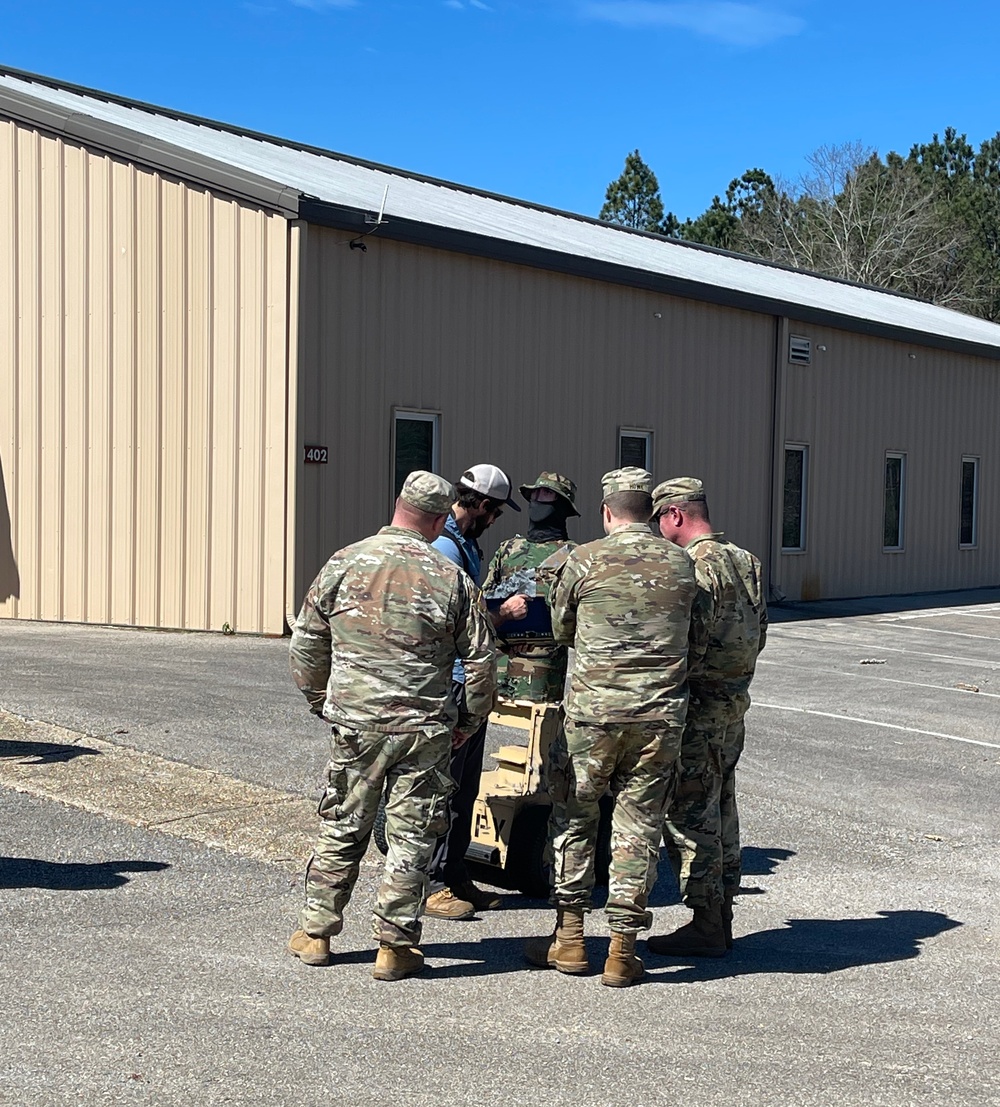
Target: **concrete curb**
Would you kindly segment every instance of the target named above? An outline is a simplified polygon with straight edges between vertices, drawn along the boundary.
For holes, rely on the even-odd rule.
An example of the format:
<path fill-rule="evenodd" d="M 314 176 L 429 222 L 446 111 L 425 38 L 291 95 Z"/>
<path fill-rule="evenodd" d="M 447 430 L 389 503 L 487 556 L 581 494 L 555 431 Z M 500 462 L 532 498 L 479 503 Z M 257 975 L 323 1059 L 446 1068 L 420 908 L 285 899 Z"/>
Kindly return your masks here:
<path fill-rule="evenodd" d="M 140 751 L 46 723 L 35 722 L 0 709 L 0 784 L 27 794 L 56 801 L 132 825 L 187 839 L 300 873 L 304 867 L 318 828 L 315 801 L 280 790 L 271 789 Z"/>

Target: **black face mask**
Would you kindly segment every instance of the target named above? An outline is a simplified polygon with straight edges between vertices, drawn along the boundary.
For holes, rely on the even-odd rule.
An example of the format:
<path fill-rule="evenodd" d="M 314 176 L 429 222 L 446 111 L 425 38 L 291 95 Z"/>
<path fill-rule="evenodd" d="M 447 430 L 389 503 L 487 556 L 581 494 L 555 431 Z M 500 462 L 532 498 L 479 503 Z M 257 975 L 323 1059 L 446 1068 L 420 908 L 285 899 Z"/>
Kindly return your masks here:
<path fill-rule="evenodd" d="M 558 515 L 558 501 L 545 502 L 532 500 L 529 504 L 528 515 L 531 526 L 543 526 L 548 524 L 552 518 Z"/>
<path fill-rule="evenodd" d="M 560 496 L 555 501 L 545 502 L 532 500 L 529 504 L 528 515 L 529 520 L 528 539 L 535 542 L 567 539 L 566 522 L 572 509 L 567 501 Z"/>

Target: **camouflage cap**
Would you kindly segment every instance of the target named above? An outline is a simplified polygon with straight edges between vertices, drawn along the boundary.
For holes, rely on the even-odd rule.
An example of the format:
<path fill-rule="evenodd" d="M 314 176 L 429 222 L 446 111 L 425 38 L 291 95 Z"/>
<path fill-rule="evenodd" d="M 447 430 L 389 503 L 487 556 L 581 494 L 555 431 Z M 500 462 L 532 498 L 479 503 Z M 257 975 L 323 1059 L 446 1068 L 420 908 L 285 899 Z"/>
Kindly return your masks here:
<path fill-rule="evenodd" d="M 681 477 L 668 480 L 660 483 L 653 491 L 653 503 L 654 513 L 658 513 L 665 507 L 671 504 L 706 500 L 703 484 L 699 479 L 690 477 Z"/>
<path fill-rule="evenodd" d="M 571 479 L 555 472 L 541 472 L 533 483 L 520 485 L 520 491 L 525 500 L 530 500 L 530 494 L 532 490 L 544 488 L 552 491 L 565 499 L 571 507 L 570 516 L 576 516 L 580 514 L 575 508 L 576 485 Z"/>
<path fill-rule="evenodd" d="M 407 476 L 400 493 L 400 498 L 410 506 L 432 515 L 445 514 L 449 512 L 456 498 L 455 486 L 441 476 L 427 471 L 418 470 L 412 472 Z"/>
<path fill-rule="evenodd" d="M 652 488 L 652 475 L 645 470 L 632 465 L 606 472 L 602 478 L 602 492 L 604 499 L 617 492 L 630 491 L 640 491 L 649 494 Z"/>

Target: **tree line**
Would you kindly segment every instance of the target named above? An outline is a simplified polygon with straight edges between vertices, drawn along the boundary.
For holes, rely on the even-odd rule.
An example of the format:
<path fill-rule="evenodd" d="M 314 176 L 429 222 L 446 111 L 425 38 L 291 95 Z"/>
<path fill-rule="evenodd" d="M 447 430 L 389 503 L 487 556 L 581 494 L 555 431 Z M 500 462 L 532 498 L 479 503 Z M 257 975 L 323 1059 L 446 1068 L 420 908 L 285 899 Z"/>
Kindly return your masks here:
<path fill-rule="evenodd" d="M 1000 321 L 1000 133 L 975 148 L 951 127 L 930 142 L 914 145 L 906 156 L 891 152 L 884 158 L 859 143 L 823 146 L 807 157 L 807 169 L 797 181 L 786 182 L 754 167 L 730 182 L 724 196 L 716 196 L 703 214 L 683 221 L 664 209 L 656 175 L 636 150 L 626 156 L 623 174 L 609 185 L 599 219 L 907 294 L 995 321 Z"/>

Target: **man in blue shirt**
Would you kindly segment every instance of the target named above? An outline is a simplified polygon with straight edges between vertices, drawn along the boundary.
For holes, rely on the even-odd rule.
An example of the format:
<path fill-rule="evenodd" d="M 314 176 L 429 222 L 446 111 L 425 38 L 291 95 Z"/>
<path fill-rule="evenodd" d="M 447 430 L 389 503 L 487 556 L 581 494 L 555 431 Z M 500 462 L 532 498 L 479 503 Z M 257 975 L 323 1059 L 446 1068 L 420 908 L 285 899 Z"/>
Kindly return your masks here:
<path fill-rule="evenodd" d="M 470 843 L 474 803 L 479 791 L 487 723 L 483 725 L 452 752 L 451 772 L 457 787 L 449 802 L 450 830 L 439 842 L 432 867 L 430 890 L 425 910 L 427 916 L 456 920 L 470 918 L 477 912 L 501 906 L 499 897 L 481 890 L 471 881 L 465 863 L 465 855 Z M 433 544 L 442 554 L 464 569 L 478 586 L 481 582 L 482 552 L 476 540 L 500 517 L 505 505 L 521 511 L 511 496 L 511 483 L 504 471 L 491 464 L 477 464 L 466 470 L 456 484 L 457 497 L 442 534 Z M 507 599 L 492 617 L 494 625 L 525 618 L 528 609 L 525 596 L 516 595 Z M 460 703 L 464 695 L 465 674 L 460 661 L 456 660 L 453 675 L 455 697 Z"/>

